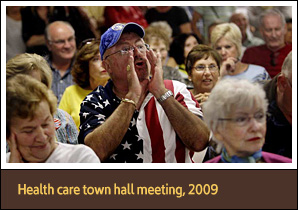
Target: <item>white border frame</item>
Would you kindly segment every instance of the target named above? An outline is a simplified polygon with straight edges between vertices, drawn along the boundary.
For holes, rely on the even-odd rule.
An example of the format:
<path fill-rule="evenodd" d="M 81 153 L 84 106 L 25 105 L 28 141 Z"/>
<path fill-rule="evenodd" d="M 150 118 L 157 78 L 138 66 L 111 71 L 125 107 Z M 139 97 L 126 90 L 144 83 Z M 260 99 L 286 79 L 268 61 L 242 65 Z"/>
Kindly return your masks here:
<path fill-rule="evenodd" d="M 6 140 L 6 120 L 6 91 L 5 70 L 4 72 L 6 61 L 6 46 L 5 42 L 6 38 L 6 6 L 10 6 L 19 5 L 23 6 L 42 5 L 48 5 L 63 6 L 66 4 L 69 6 L 111 6 L 111 4 L 121 6 L 168 6 L 169 2 L 165 1 L 93 1 L 39 1 L 1 1 L 1 51 L 1 102 L 1 153 L 1 169 L 297 169 L 297 129 L 297 100 L 297 43 L 297 1 L 243 1 L 239 2 L 231 1 L 173 1 L 170 3 L 174 6 L 188 5 L 189 6 L 208 6 L 212 5 L 221 6 L 292 6 L 293 38 L 292 48 L 293 54 L 293 85 L 293 121 L 293 156 L 292 163 L 279 163 L 243 164 L 226 164 L 222 163 L 218 164 L 182 163 L 184 164 L 176 163 L 161 163 L 149 164 L 145 163 L 139 164 L 135 163 L 119 164 L 101 164 L 81 163 L 71 164 L 67 163 L 53 164 L 35 164 L 29 163 L 25 164 L 13 163 L 6 163 Z"/>

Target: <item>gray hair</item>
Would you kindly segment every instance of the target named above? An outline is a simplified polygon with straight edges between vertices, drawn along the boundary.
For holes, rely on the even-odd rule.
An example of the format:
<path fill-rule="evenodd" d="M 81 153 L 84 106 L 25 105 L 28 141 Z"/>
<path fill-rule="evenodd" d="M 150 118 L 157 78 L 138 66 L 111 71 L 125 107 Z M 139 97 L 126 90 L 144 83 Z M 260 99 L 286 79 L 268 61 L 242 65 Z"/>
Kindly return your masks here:
<path fill-rule="evenodd" d="M 215 49 L 215 46 L 218 41 L 223 37 L 235 44 L 237 49 L 238 55 L 239 58 L 242 53 L 242 36 L 241 32 L 239 28 L 236 24 L 232 23 L 221 23 L 223 24 L 216 25 L 211 34 L 211 43 L 213 48 Z"/>
<path fill-rule="evenodd" d="M 150 25 L 150 26 L 155 27 L 163 31 L 168 35 L 169 39 L 172 37 L 173 30 L 172 29 L 170 25 L 165 21 L 155 21 L 157 22 L 152 22 Z"/>
<path fill-rule="evenodd" d="M 46 40 L 50 40 L 50 36 L 49 29 L 53 24 L 63 24 L 69 26 L 72 31 L 73 31 L 73 32 L 75 36 L 75 31 L 70 23 L 66 21 L 55 21 L 51 23 L 46 26 L 45 31 L 45 36 Z"/>
<path fill-rule="evenodd" d="M 277 9 L 269 9 L 267 10 L 266 10 L 260 14 L 259 19 L 259 26 L 262 27 L 263 27 L 263 19 L 266 17 L 271 15 L 272 16 L 279 16 L 281 20 L 282 24 L 282 27 L 285 26 L 286 22 L 284 15 Z"/>
<path fill-rule="evenodd" d="M 281 73 L 285 75 L 285 77 L 292 80 L 292 50 L 287 56 L 284 61 L 282 66 Z"/>
<path fill-rule="evenodd" d="M 256 105 L 262 108 L 265 114 L 267 111 L 267 107 L 268 103 L 267 101 L 265 92 L 260 84 L 256 83 L 251 83 L 250 81 L 242 79 L 232 79 L 228 78 L 226 79 L 220 80 L 212 90 L 210 95 L 207 101 L 205 102 L 203 107 L 202 107 L 204 115 L 204 120 L 211 131 L 215 132 L 220 125 L 225 125 L 225 121 L 219 121 L 218 118 L 227 118 L 233 110 L 243 107 L 253 108 Z"/>

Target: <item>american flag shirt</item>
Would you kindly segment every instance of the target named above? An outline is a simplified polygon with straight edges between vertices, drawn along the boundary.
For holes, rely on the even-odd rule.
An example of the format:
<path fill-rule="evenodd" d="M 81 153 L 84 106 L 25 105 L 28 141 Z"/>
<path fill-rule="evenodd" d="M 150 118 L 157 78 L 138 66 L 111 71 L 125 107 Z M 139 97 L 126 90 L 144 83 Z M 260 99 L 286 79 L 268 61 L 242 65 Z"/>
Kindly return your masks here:
<path fill-rule="evenodd" d="M 131 120 L 130 125 L 122 141 L 110 157 L 103 162 L 118 163 L 177 163 L 192 162 L 192 158 L 193 152 L 188 150 L 174 130 L 162 107 L 151 93 L 148 93 L 144 100 L 142 105 L 139 111 L 135 111 Z M 99 86 L 84 99 L 81 105 L 80 116 L 80 131 L 78 139 L 79 143 L 84 143 L 84 138 L 97 127 L 104 123 L 107 118 L 112 114 L 119 105 L 121 101 L 112 90 L 114 83 L 110 80 L 105 87 Z M 193 96 L 183 83 L 173 80 L 165 80 L 164 82 L 167 89 L 172 91 L 176 100 L 194 114 L 203 119 L 203 115 L 200 106 Z"/>

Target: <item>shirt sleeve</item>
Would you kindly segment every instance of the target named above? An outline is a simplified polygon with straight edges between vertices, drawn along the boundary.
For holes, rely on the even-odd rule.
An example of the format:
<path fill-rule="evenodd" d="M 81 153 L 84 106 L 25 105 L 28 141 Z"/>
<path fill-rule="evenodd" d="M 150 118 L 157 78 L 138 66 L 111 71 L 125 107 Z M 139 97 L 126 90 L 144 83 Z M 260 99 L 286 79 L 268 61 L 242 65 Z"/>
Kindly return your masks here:
<path fill-rule="evenodd" d="M 79 143 L 84 144 L 84 140 L 87 134 L 91 132 L 97 127 L 105 122 L 106 118 L 107 117 L 105 111 L 104 113 L 104 108 L 109 101 L 107 99 L 105 100 L 104 101 L 101 95 L 96 93 L 97 92 L 92 92 L 84 99 L 81 105 L 80 114 L 80 130 L 79 137 L 78 139 Z"/>

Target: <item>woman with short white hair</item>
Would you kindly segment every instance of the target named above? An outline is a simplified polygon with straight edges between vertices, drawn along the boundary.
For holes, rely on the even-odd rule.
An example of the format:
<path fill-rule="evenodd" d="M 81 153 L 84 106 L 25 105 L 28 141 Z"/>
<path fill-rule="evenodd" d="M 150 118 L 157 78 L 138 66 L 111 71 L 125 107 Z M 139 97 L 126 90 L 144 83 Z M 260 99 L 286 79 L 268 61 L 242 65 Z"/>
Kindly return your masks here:
<path fill-rule="evenodd" d="M 220 155 L 208 161 L 210 163 L 261 163 L 268 162 L 272 163 L 283 162 L 291 162 L 291 159 L 275 154 L 261 151 L 265 141 L 266 127 L 266 122 L 267 102 L 265 92 L 259 84 L 250 82 L 246 80 L 236 79 L 225 79 L 218 82 L 216 86 L 212 90 L 210 96 L 203 106 L 204 120 L 209 128 L 213 133 L 213 138 L 217 141 L 222 143 L 224 147 Z"/>
<path fill-rule="evenodd" d="M 242 37 L 241 32 L 237 25 L 233 23 L 224 23 L 222 24 L 216 25 L 211 34 L 211 44 L 214 49 L 221 55 L 223 62 L 221 66 L 220 73 L 221 77 L 227 78 L 234 77 L 232 78 L 246 79 L 252 82 L 261 82 L 261 83 L 265 80 L 270 80 L 270 76 L 264 67 L 252 64 L 247 64 L 240 61 L 242 54 Z"/>

